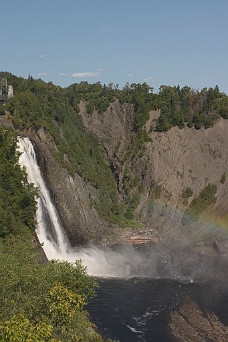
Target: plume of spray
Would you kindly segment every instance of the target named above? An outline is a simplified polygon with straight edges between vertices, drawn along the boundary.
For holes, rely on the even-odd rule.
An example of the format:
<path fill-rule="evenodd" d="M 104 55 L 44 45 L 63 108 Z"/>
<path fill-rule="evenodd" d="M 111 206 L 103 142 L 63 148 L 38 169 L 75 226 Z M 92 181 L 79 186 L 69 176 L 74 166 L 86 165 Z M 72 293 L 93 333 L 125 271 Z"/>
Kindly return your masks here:
<path fill-rule="evenodd" d="M 124 278 L 135 277 L 158 278 L 170 278 L 182 281 L 192 281 L 192 279 L 207 278 L 212 268 L 212 264 L 205 260 L 193 257 L 188 252 L 190 247 L 175 242 L 164 245 L 160 243 L 139 246 L 127 245 L 118 245 L 111 247 L 99 248 L 95 246 L 77 247 L 71 247 L 63 228 L 62 224 L 37 164 L 35 153 L 31 141 L 27 138 L 18 137 L 19 149 L 21 153 L 19 161 L 26 169 L 29 181 L 35 184 L 39 191 L 37 217 L 37 235 L 40 242 L 48 259 L 56 259 L 74 262 L 78 259 L 81 259 L 83 264 L 87 269 L 89 275 L 101 277 L 120 277 Z M 216 274 L 216 263 L 214 260 L 213 274 Z M 222 274 L 220 274 L 218 279 L 222 278 Z"/>

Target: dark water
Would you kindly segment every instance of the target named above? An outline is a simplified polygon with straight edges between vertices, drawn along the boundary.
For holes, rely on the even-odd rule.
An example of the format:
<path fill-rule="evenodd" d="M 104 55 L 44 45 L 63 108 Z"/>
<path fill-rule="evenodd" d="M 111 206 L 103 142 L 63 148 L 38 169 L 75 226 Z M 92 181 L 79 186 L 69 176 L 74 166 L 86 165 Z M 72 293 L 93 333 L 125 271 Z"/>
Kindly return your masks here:
<path fill-rule="evenodd" d="M 87 308 L 90 313 L 91 320 L 98 326 L 99 330 L 104 337 L 118 340 L 121 342 L 170 342 L 171 338 L 168 331 L 168 323 L 170 312 L 179 306 L 183 297 L 188 296 L 197 302 L 201 307 L 214 312 L 219 317 L 223 324 L 228 325 L 228 262 L 220 258 L 193 258 L 191 263 L 185 261 L 186 256 L 175 253 L 166 250 L 166 253 L 159 251 L 159 258 L 156 259 L 156 273 L 157 277 L 151 277 L 151 268 L 145 260 L 145 264 L 148 269 L 148 276 L 131 278 L 126 279 L 122 278 L 98 278 L 99 287 L 97 295 L 90 303 Z M 151 253 L 148 254 L 148 246 L 140 248 L 140 252 L 151 257 Z M 140 264 L 142 268 L 144 264 Z"/>
<path fill-rule="evenodd" d="M 171 242 L 169 246 L 160 244 L 140 246 L 114 246 L 113 250 L 108 249 L 102 250 L 91 248 L 83 251 L 83 255 L 90 260 L 96 258 L 92 264 L 94 267 L 100 264 L 102 273 L 91 273 L 100 274 L 119 275 L 119 279 L 98 279 L 100 287 L 96 296 L 87 308 L 91 315 L 92 320 L 97 324 L 103 336 L 107 338 L 118 339 L 122 342 L 158 341 L 165 342 L 171 340 L 166 329 L 170 311 L 179 305 L 181 298 L 185 295 L 193 295 L 203 307 L 213 310 L 219 316 L 223 323 L 228 325 L 228 298 L 221 289 L 228 293 L 228 259 L 225 263 L 221 258 L 208 258 L 202 257 L 196 258 L 178 244 Z M 43 180 L 37 164 L 33 147 L 28 138 L 19 138 L 22 155 L 19 162 L 26 167 L 31 181 L 41 190 L 42 205 L 39 209 L 42 213 L 41 224 L 38 231 L 40 236 L 48 247 L 45 251 L 48 258 L 60 258 L 62 252 L 68 252 L 68 244 L 62 227 L 57 214 L 53 207 L 49 192 Z M 188 283 L 191 278 L 197 283 Z M 135 278 L 123 279 L 127 277 L 135 276 Z M 199 286 L 199 279 L 204 284 Z M 58 246 L 56 250 L 55 242 Z M 211 285 L 211 281 L 216 283 Z"/>
<path fill-rule="evenodd" d="M 151 279 L 99 279 L 99 289 L 97 295 L 89 305 L 88 310 L 90 313 L 92 321 L 98 326 L 105 338 L 119 339 L 122 342 L 134 342 L 141 341 L 166 342 L 171 341 L 166 327 L 168 321 L 170 310 L 178 306 L 181 298 L 185 294 L 190 294 L 195 292 L 201 287 L 196 284 L 185 284 L 172 280 L 159 279 L 155 280 Z"/>
<path fill-rule="evenodd" d="M 214 292 L 214 285 L 188 283 L 181 283 L 177 281 L 164 279 L 100 279 L 97 295 L 88 306 L 88 310 L 92 320 L 98 327 L 102 335 L 106 338 L 117 339 L 123 342 L 167 342 L 171 341 L 167 328 L 170 311 L 179 305 L 182 297 L 186 295 L 190 296 L 205 308 L 213 311 L 217 314 L 224 324 L 228 325 L 228 297 L 218 292 Z"/>

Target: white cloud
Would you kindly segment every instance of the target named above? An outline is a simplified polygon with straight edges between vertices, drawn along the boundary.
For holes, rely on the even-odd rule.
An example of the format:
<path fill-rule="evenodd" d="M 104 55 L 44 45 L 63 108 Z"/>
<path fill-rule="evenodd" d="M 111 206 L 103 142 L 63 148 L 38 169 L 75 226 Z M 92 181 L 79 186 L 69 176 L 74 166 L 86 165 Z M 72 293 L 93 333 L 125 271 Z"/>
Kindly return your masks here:
<path fill-rule="evenodd" d="M 128 76 L 129 77 L 133 77 L 133 73 L 129 73 Z"/>
<path fill-rule="evenodd" d="M 66 73 L 60 72 L 58 72 L 58 75 L 64 77 L 66 76 Z"/>
<path fill-rule="evenodd" d="M 144 81 L 148 81 L 153 80 L 153 77 L 147 77 L 142 80 Z"/>
<path fill-rule="evenodd" d="M 41 54 L 39 57 L 41 59 L 43 59 L 47 56 L 45 54 Z"/>
<path fill-rule="evenodd" d="M 42 77 L 47 76 L 47 73 L 38 73 L 37 75 L 38 77 Z"/>
<path fill-rule="evenodd" d="M 100 76 L 101 72 L 99 71 L 94 72 L 90 72 L 86 71 L 88 72 L 80 72 L 72 74 L 72 77 L 77 78 L 93 77 L 97 77 Z"/>

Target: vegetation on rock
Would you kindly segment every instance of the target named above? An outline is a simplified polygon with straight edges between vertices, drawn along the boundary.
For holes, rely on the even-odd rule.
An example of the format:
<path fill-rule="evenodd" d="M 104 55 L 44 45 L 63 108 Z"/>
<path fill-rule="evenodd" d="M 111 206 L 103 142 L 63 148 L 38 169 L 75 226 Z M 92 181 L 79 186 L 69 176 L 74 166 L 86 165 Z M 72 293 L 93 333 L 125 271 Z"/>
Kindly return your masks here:
<path fill-rule="evenodd" d="M 158 96 L 158 102 L 161 113 L 156 126 L 156 130 L 161 132 L 169 130 L 173 126 L 177 126 L 182 129 L 186 124 L 190 127 L 194 126 L 196 130 L 202 128 L 200 127 L 208 128 L 213 126 L 220 117 L 228 118 L 228 108 L 227 95 L 220 92 L 218 86 L 214 88 L 204 88 L 200 91 L 196 91 L 186 86 L 182 88 L 179 87 L 161 86 Z"/>
<path fill-rule="evenodd" d="M 216 202 L 216 195 L 217 189 L 216 185 L 212 184 L 208 184 L 200 193 L 197 197 L 193 199 L 190 205 L 186 210 L 185 212 L 185 216 L 182 223 L 186 224 L 197 219 L 201 213 L 202 214 L 207 208 L 207 207 Z"/>
<path fill-rule="evenodd" d="M 182 129 L 185 125 L 198 129 L 202 127 L 207 128 L 213 126 L 220 117 L 228 118 L 228 96 L 220 91 L 218 87 L 195 90 L 187 86 L 180 88 L 180 86 L 168 86 L 162 85 L 157 93 L 153 93 L 153 88 L 146 84 L 127 83 L 122 89 L 112 83 L 103 86 L 100 82 L 93 84 L 86 82 L 77 83 L 63 89 L 51 83 L 46 83 L 40 79 L 36 80 L 29 75 L 28 79 L 19 78 L 7 73 L 0 73 L 0 76 L 8 77 L 8 83 L 13 84 L 15 96 L 6 103 L 4 109 L 10 113 L 14 125 L 20 129 L 31 129 L 36 130 L 43 126 L 51 134 L 58 148 L 54 153 L 56 160 L 73 176 L 77 172 L 87 184 L 89 183 L 97 189 L 97 198 L 90 203 L 95 207 L 102 218 L 111 223 L 123 223 L 124 217 L 134 217 L 135 205 L 128 205 L 132 202 L 136 203 L 134 197 L 139 195 L 143 185 L 143 179 L 146 174 L 146 168 L 143 166 L 142 177 L 138 177 L 138 182 L 135 186 L 135 176 L 130 174 L 124 181 L 124 196 L 119 196 L 114 174 L 111 165 L 106 161 L 104 149 L 96 137 L 85 129 L 80 112 L 80 103 L 84 102 L 88 114 L 92 115 L 95 110 L 100 115 L 106 111 L 112 102 L 127 103 L 134 107 L 134 113 L 131 140 L 124 154 L 121 158 L 122 163 L 136 161 L 144 155 L 146 143 L 152 141 L 145 128 L 149 115 L 150 110 L 160 109 L 160 115 L 156 122 L 154 129 L 159 132 L 165 132 L 175 125 Z"/>
<path fill-rule="evenodd" d="M 226 180 L 226 173 L 223 173 L 222 178 L 221 176 L 220 182 L 221 184 L 225 184 Z"/>

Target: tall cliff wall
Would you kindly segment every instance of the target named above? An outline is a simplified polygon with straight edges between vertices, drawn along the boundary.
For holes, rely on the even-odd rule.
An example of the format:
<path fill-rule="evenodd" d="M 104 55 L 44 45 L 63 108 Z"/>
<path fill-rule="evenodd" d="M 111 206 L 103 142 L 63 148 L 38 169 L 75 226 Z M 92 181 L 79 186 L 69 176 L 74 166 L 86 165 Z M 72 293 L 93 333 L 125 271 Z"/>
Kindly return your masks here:
<path fill-rule="evenodd" d="M 162 189 L 160 198 L 157 203 L 166 208 L 168 215 L 164 225 L 164 221 L 160 216 L 158 211 L 151 215 L 154 224 L 163 225 L 163 228 L 169 228 L 176 224 L 181 224 L 182 215 L 178 215 L 186 209 L 182 196 L 186 188 L 191 188 L 194 195 L 187 200 L 189 205 L 192 199 L 198 196 L 199 194 L 209 183 L 217 185 L 216 203 L 209 210 L 219 211 L 224 214 L 228 212 L 228 183 L 226 180 L 224 184 L 220 182 L 223 175 L 228 173 L 228 121 L 221 119 L 213 128 L 196 130 L 192 128 L 190 129 L 186 127 L 180 130 L 176 127 L 165 133 L 151 132 L 152 142 L 148 144 L 146 154 L 148 162 L 148 173 L 146 177 L 147 191 L 145 195 L 149 197 L 149 192 L 151 181 L 160 185 Z M 144 216 L 147 221 L 150 216 L 144 212 Z M 198 222 L 195 226 L 195 229 L 200 229 Z"/>
<path fill-rule="evenodd" d="M 73 245 L 77 245 L 92 242 L 99 242 L 106 237 L 109 226 L 102 221 L 96 211 L 91 205 L 91 196 L 96 196 L 96 190 L 90 185 L 84 183 L 82 178 L 77 173 L 73 178 L 65 168 L 61 167 L 52 154 L 57 148 L 55 143 L 49 133 L 41 127 L 37 132 L 29 131 L 20 132 L 21 134 L 29 137 L 34 144 L 38 162 L 43 176 L 50 191 L 53 201 L 57 208 L 65 229 L 68 234 L 69 239 Z"/>
<path fill-rule="evenodd" d="M 154 121 L 159 115 L 159 111 L 150 112 L 150 118 L 145 126 L 151 141 L 145 142 L 141 149 L 134 153 L 133 149 L 135 133 L 134 128 L 134 106 L 117 102 L 112 103 L 108 110 L 102 114 L 95 112 L 90 116 L 86 111 L 85 106 L 81 101 L 80 112 L 86 129 L 96 135 L 102 144 L 105 156 L 115 176 L 120 201 L 124 201 L 126 194 L 126 180 L 135 184 L 129 189 L 132 195 L 139 193 L 140 199 L 134 216 L 145 225 L 144 233 L 153 238 L 179 238 L 191 234 L 199 240 L 204 236 L 198 233 L 208 231 L 208 221 L 204 219 L 187 226 L 182 226 L 183 213 L 194 198 L 198 196 L 201 190 L 210 183 L 217 185 L 216 202 L 207 211 L 218 223 L 221 217 L 228 219 L 228 180 L 221 182 L 222 175 L 228 175 L 228 120 L 220 119 L 213 128 L 196 130 L 188 127 L 181 129 L 175 127 L 166 132 L 160 133 L 153 131 Z M 44 128 L 37 131 L 27 131 L 22 134 L 29 136 L 36 146 L 39 164 L 70 238 L 73 244 L 104 241 L 109 242 L 112 236 L 116 239 L 124 233 L 119 227 L 110 225 L 102 220 L 91 203 L 91 198 L 96 198 L 97 190 L 90 185 L 85 183 L 79 175 L 70 176 L 67 171 L 56 162 L 53 153 L 57 148 L 50 134 Z M 212 232 L 212 239 L 222 235 L 218 227 L 209 227 Z M 187 188 L 191 188 L 193 195 L 184 202 L 183 193 Z"/>
<path fill-rule="evenodd" d="M 189 227 L 182 227 L 183 213 L 193 198 L 197 197 L 202 189 L 210 183 L 217 185 L 216 203 L 208 210 L 215 217 L 227 216 L 228 210 L 228 180 L 223 185 L 220 180 L 224 174 L 228 174 L 228 120 L 220 119 L 212 128 L 196 130 L 188 127 L 181 129 L 174 127 L 167 132 L 158 133 L 153 130 L 154 120 L 158 118 L 159 111 L 150 112 L 150 118 L 146 125 L 146 129 L 152 141 L 145 143 L 146 149 L 140 154 L 135 156 L 130 153 L 126 159 L 126 149 L 131 149 L 133 132 L 133 107 L 115 103 L 103 114 L 88 115 L 82 104 L 81 113 L 85 126 L 97 136 L 104 146 L 107 158 L 115 171 L 119 190 L 123 192 L 123 179 L 126 173 L 126 168 L 132 177 L 140 179 L 142 183 L 141 199 L 136 211 L 140 220 L 153 231 L 157 231 L 159 235 L 170 237 L 191 231 L 207 231 L 207 221 L 203 226 L 203 221 L 193 224 Z M 193 194 L 184 204 L 182 195 L 187 188 L 192 188 Z M 156 200 L 154 200 L 154 193 L 159 190 Z M 132 194 L 136 190 L 132 189 Z M 216 234 L 221 234 L 218 230 Z"/>

